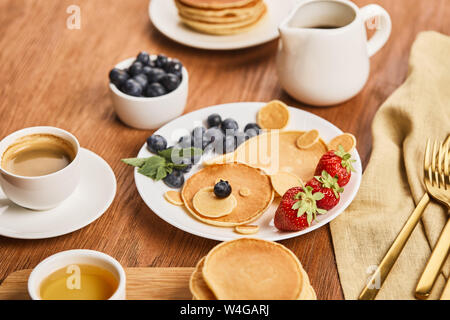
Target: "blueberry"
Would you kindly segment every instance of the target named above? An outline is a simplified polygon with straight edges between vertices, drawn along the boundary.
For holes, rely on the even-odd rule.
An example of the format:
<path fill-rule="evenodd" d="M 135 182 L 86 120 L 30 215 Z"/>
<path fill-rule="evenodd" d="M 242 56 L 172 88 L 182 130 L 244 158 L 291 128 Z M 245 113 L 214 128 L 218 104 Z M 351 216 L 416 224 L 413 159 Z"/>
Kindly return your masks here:
<path fill-rule="evenodd" d="M 167 93 L 166 90 L 161 84 L 157 83 L 152 83 L 146 87 L 145 94 L 148 97 L 154 97 L 161 96 Z"/>
<path fill-rule="evenodd" d="M 167 148 L 167 142 L 165 138 L 160 135 L 151 135 L 147 140 L 147 147 L 151 153 L 156 153 Z"/>
<path fill-rule="evenodd" d="M 143 88 L 136 80 L 132 79 L 128 79 L 123 85 L 121 88 L 124 93 L 129 95 L 138 97 L 142 95 Z"/>
<path fill-rule="evenodd" d="M 174 90 L 179 86 L 180 82 L 180 80 L 176 75 L 171 73 L 167 73 L 160 79 L 160 83 L 170 92 Z"/>
<path fill-rule="evenodd" d="M 142 73 L 143 65 L 141 62 L 137 61 L 135 61 L 130 67 L 128 70 L 128 72 L 131 76 L 135 76 Z"/>
<path fill-rule="evenodd" d="M 208 128 L 215 127 L 219 127 L 221 125 L 222 121 L 221 116 L 218 114 L 212 114 L 208 116 L 207 120 Z"/>
<path fill-rule="evenodd" d="M 166 74 L 164 70 L 159 68 L 152 68 L 151 71 L 148 72 L 147 76 L 150 83 L 157 82 L 159 82 Z"/>
<path fill-rule="evenodd" d="M 170 62 L 169 60 L 165 66 L 165 68 L 166 72 L 171 73 L 181 73 L 183 67 L 181 63 L 178 59 L 171 59 Z"/>
<path fill-rule="evenodd" d="M 201 155 L 197 154 L 196 155 L 192 155 L 191 158 L 191 162 L 192 164 L 196 164 L 199 163 L 201 159 Z"/>
<path fill-rule="evenodd" d="M 173 170 L 172 173 L 168 174 L 163 180 L 164 183 L 171 188 L 180 188 L 184 183 L 184 176 L 182 172 L 178 170 Z"/>
<path fill-rule="evenodd" d="M 135 80 L 137 82 L 144 88 L 147 86 L 148 82 L 148 81 L 147 77 L 143 74 L 139 74 L 135 76 L 134 75 L 133 80 Z"/>
<path fill-rule="evenodd" d="M 223 153 L 228 153 L 234 151 L 236 147 L 236 139 L 234 135 L 226 135 L 223 141 Z"/>
<path fill-rule="evenodd" d="M 148 65 L 150 61 L 150 57 L 148 53 L 144 51 L 143 51 L 139 53 L 136 59 L 136 61 L 138 61 L 142 63 L 144 65 Z"/>
<path fill-rule="evenodd" d="M 233 134 L 234 134 L 234 132 L 238 130 L 239 127 L 237 123 L 234 119 L 228 118 L 222 121 L 221 127 L 223 131 L 226 135 Z"/>
<path fill-rule="evenodd" d="M 247 140 L 246 138 L 246 134 L 243 132 L 236 132 L 235 136 L 236 140 L 236 147 L 237 147 L 241 144 L 246 140 Z"/>
<path fill-rule="evenodd" d="M 192 132 L 191 134 L 194 139 L 197 138 L 202 138 L 206 131 L 206 129 L 204 127 L 200 126 L 199 127 L 195 127 Z"/>
<path fill-rule="evenodd" d="M 205 132 L 204 136 L 205 140 L 210 141 L 211 145 L 216 151 L 220 153 L 222 152 L 224 135 L 222 131 L 216 127 L 212 127 Z"/>
<path fill-rule="evenodd" d="M 129 77 L 128 73 L 126 71 L 115 68 L 110 71 L 109 76 L 110 81 L 118 88 L 120 88 L 125 82 Z"/>
<path fill-rule="evenodd" d="M 255 123 L 249 123 L 245 126 L 244 130 L 245 136 L 245 140 L 247 140 L 262 133 L 262 131 L 259 125 Z"/>
<path fill-rule="evenodd" d="M 148 76 L 152 71 L 153 68 L 147 65 L 145 66 L 144 66 L 142 70 L 142 74 L 146 75 L 148 78 Z"/>
<path fill-rule="evenodd" d="M 204 136 L 203 135 L 202 142 L 202 150 L 204 150 L 211 144 L 211 140 L 208 139 Z"/>
<path fill-rule="evenodd" d="M 192 137 L 193 142 L 193 146 L 197 148 L 201 148 L 204 149 L 203 146 L 203 137 L 206 130 L 204 127 L 197 127 L 195 128 L 194 128 L 191 135 Z"/>
<path fill-rule="evenodd" d="M 214 189 L 214 194 L 219 198 L 225 198 L 229 196 L 231 194 L 232 190 L 232 189 L 228 181 L 221 180 L 215 184 Z"/>
<path fill-rule="evenodd" d="M 256 131 L 260 131 L 261 129 L 259 125 L 255 123 L 249 123 L 245 126 L 244 131 L 245 132 L 250 129 L 252 129 Z"/>
<path fill-rule="evenodd" d="M 192 137 L 188 135 L 180 138 L 178 142 L 178 146 L 182 148 L 187 148 L 191 147 L 193 142 L 191 138 Z"/>
<path fill-rule="evenodd" d="M 193 166 L 190 160 L 191 159 L 183 159 L 181 162 L 181 164 L 185 164 L 186 165 L 183 169 L 179 170 L 184 173 L 188 173 L 192 168 Z"/>
<path fill-rule="evenodd" d="M 168 60 L 167 56 L 163 55 L 164 54 L 159 54 L 156 59 L 155 62 L 156 67 L 161 68 L 165 68 L 168 62 Z"/>

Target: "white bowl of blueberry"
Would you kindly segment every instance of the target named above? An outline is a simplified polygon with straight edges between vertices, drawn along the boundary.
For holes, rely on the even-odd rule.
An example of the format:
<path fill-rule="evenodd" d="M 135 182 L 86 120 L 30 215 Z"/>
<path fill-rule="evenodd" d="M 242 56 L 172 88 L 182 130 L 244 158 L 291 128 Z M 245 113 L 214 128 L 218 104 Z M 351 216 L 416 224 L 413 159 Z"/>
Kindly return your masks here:
<path fill-rule="evenodd" d="M 159 127 L 182 114 L 186 104 L 188 92 L 188 75 L 187 71 L 179 60 L 175 59 L 169 58 L 162 54 L 155 56 L 143 51 L 138 54 L 137 58 L 129 58 L 119 63 L 110 71 L 109 76 L 110 82 L 109 86 L 113 103 L 116 113 L 122 122 L 132 127 L 140 129 L 154 129 Z"/>

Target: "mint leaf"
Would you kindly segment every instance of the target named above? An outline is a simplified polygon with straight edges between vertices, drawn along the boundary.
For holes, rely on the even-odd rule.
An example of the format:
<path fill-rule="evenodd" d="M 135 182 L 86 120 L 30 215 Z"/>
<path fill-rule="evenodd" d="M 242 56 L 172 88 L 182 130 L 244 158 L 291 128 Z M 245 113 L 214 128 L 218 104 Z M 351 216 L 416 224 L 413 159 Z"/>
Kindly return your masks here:
<path fill-rule="evenodd" d="M 145 163 L 138 171 L 140 173 L 146 176 L 156 180 L 156 178 L 161 176 L 162 174 L 160 170 L 159 176 L 157 173 L 159 168 L 162 167 L 164 168 L 166 165 L 166 161 L 163 157 L 157 156 L 153 156 L 149 158 L 148 158 Z M 166 176 L 164 175 L 163 179 Z"/>
<path fill-rule="evenodd" d="M 142 167 L 149 158 L 125 158 L 127 159 L 122 159 L 121 161 L 128 165 L 130 165 L 136 167 Z"/>
<path fill-rule="evenodd" d="M 183 158 L 184 159 L 189 159 L 194 156 L 200 156 L 204 153 L 201 149 L 192 147 L 186 148 L 173 148 L 173 147 L 158 152 L 158 154 L 166 159 L 166 160 L 175 164 L 180 164 Z"/>

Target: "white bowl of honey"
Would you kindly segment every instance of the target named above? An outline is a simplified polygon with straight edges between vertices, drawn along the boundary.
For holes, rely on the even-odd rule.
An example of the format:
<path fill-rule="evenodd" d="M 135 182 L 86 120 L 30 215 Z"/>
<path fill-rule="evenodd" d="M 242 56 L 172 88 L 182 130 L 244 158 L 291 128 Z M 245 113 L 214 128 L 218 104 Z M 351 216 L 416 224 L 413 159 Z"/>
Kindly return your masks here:
<path fill-rule="evenodd" d="M 36 300 L 124 300 L 126 296 L 126 280 L 125 271 L 118 261 L 108 255 L 97 251 L 80 249 L 64 251 L 53 255 L 40 262 L 33 270 L 28 279 L 28 291 L 31 299 Z"/>

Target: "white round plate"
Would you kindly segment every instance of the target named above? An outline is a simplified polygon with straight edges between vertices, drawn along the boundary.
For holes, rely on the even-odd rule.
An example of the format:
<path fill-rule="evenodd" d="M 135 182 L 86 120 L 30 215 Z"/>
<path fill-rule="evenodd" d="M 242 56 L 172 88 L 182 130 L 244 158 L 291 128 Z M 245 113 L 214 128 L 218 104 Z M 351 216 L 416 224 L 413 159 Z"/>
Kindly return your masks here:
<path fill-rule="evenodd" d="M 149 16 L 154 26 L 163 34 L 169 38 L 177 42 L 188 46 L 202 49 L 219 50 L 227 50 L 245 48 L 255 46 L 275 39 L 279 36 L 278 29 L 278 25 L 287 17 L 291 10 L 298 1 L 296 0 L 264 0 L 268 8 L 266 16 L 256 25 L 247 32 L 234 35 L 210 35 L 194 31 L 186 26 L 180 21 L 174 0 L 151 0 L 149 6 Z"/>
<path fill-rule="evenodd" d="M 222 241 L 234 239 L 245 236 L 236 233 L 233 228 L 215 227 L 196 220 L 184 207 L 175 206 L 166 201 L 163 196 L 166 191 L 171 190 L 161 181 L 157 182 L 135 171 L 135 180 L 137 188 L 142 198 L 149 208 L 161 218 L 172 225 L 182 230 L 201 237 Z M 220 114 L 223 119 L 230 117 L 236 119 L 241 129 L 249 122 L 255 122 L 257 111 L 266 103 L 252 102 L 240 102 L 215 106 L 201 109 L 185 115 L 172 121 L 154 133 L 164 136 L 167 140 L 169 145 L 175 144 L 180 137 L 190 133 L 193 128 L 200 125 L 204 125 L 209 114 L 216 113 Z M 341 199 L 338 205 L 324 215 L 318 216 L 318 221 L 313 223 L 309 228 L 298 232 L 281 232 L 273 225 L 273 217 L 277 207 L 276 202 L 258 219 L 250 224 L 260 225 L 259 232 L 253 236 L 258 238 L 275 241 L 296 237 L 314 230 L 328 223 L 344 211 L 354 198 L 360 185 L 362 169 L 359 153 L 355 149 L 351 156 L 357 161 L 353 164 L 356 172 L 352 173 L 350 181 L 345 187 L 345 191 L 341 195 Z M 342 131 L 324 119 L 305 111 L 289 106 L 290 116 L 290 123 L 285 130 L 305 130 L 317 129 L 325 142 L 342 133 Z M 197 165 L 185 176 L 186 180 L 202 167 L 202 161 L 217 155 L 211 154 L 202 158 L 201 162 Z M 144 144 L 137 157 L 148 157 L 152 155 Z"/>
<path fill-rule="evenodd" d="M 101 216 L 108 208 L 114 199 L 116 192 L 116 178 L 110 166 L 99 156 L 91 151 L 81 148 L 81 178 L 78 186 L 72 195 L 56 208 L 44 211 L 34 211 L 20 207 L 8 200 L 0 188 L 0 236 L 22 239 L 39 239 L 55 237 L 75 231 L 84 227 L 91 223 Z"/>

